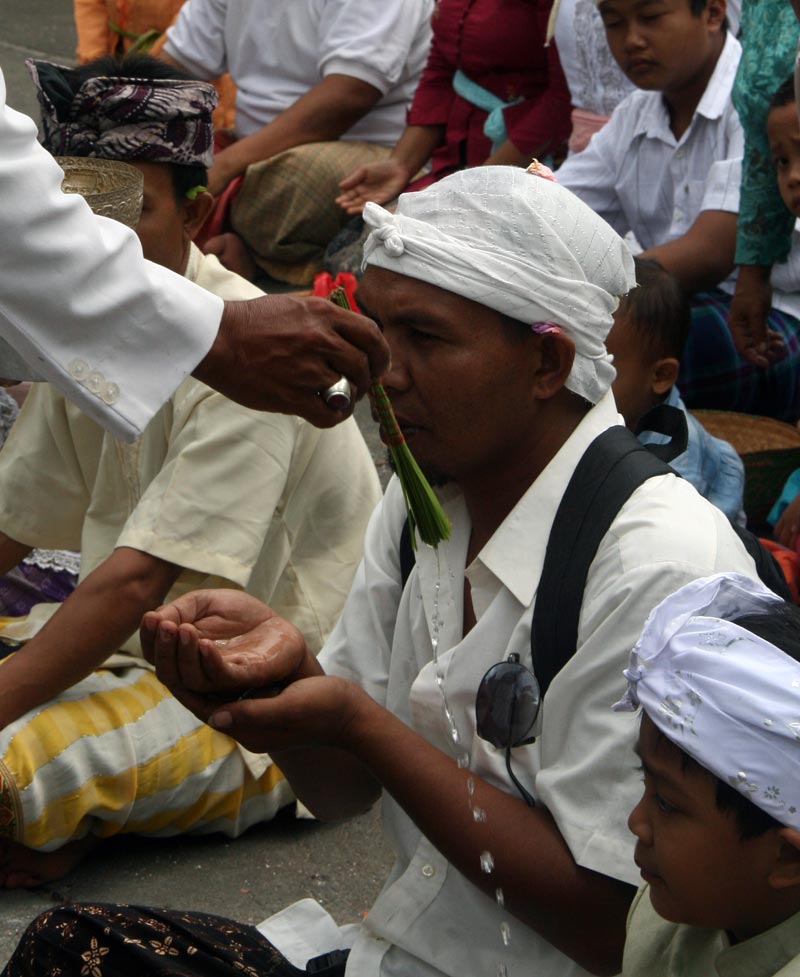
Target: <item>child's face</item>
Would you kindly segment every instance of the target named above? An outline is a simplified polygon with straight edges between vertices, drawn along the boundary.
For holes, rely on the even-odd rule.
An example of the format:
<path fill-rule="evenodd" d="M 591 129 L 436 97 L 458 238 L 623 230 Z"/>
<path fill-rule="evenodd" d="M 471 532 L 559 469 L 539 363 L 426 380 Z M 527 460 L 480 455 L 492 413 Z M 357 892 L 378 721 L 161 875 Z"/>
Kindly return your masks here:
<path fill-rule="evenodd" d="M 660 733 L 647 716 L 643 714 L 638 746 L 644 772 L 644 794 L 628 819 L 629 828 L 637 837 L 635 858 L 644 880 L 650 884 L 650 899 L 655 910 L 668 921 L 731 931 L 742 940 L 774 925 L 769 915 L 773 892 L 766 882 L 775 860 L 776 830 L 770 830 L 755 839 L 741 840 L 736 818 L 716 807 L 716 779 L 694 763 L 682 770 L 682 753 Z"/>
<path fill-rule="evenodd" d="M 185 207 L 175 197 L 170 166 L 164 163 L 144 162 L 132 162 L 142 172 L 144 181 L 142 213 L 136 229 L 145 257 L 180 274 L 184 271 L 188 249 L 188 239 L 186 235 Z"/>
<path fill-rule="evenodd" d="M 707 74 L 710 61 L 718 56 L 715 39 L 725 14 L 725 0 L 708 0 L 705 9 L 697 16 L 692 13 L 688 0 L 602 0 L 599 6 L 611 52 L 625 74 L 639 88 L 670 94 L 691 86 L 697 77 Z"/>
<path fill-rule="evenodd" d="M 800 124 L 798 120 L 797 104 L 793 102 L 771 110 L 767 117 L 767 131 L 772 158 L 775 166 L 777 182 L 781 196 L 786 206 L 796 217 L 800 217 Z"/>

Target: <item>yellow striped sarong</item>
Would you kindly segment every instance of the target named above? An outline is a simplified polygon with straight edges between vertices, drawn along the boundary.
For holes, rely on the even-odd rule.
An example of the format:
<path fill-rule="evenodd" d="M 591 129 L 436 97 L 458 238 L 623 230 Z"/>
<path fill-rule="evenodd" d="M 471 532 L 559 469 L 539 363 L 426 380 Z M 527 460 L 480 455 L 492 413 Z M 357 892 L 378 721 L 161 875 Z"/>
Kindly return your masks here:
<path fill-rule="evenodd" d="M 182 706 L 149 669 L 134 666 L 117 671 L 100 669 L 53 700 L 33 710 L 0 732 L 0 834 L 37 850 L 50 851 L 90 834 L 104 839 L 121 831 L 158 836 L 219 832 L 235 837 L 257 822 L 268 820 L 294 799 L 287 781 L 267 756 L 255 757 L 230 737 L 208 727 Z"/>

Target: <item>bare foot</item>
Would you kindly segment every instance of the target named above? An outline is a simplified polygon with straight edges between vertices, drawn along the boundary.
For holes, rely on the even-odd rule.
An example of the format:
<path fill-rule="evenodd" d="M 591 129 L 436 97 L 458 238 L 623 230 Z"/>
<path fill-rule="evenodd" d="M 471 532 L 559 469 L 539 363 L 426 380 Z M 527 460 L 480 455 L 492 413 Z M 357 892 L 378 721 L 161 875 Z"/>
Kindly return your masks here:
<path fill-rule="evenodd" d="M 0 888 L 13 889 L 32 889 L 60 879 L 71 871 L 97 842 L 92 836 L 70 843 L 53 852 L 40 852 L 7 839 L 0 839 Z"/>
<path fill-rule="evenodd" d="M 208 239 L 204 248 L 205 253 L 215 255 L 224 267 L 251 281 L 256 277 L 258 269 L 244 243 L 239 236 L 232 232 L 228 232 Z"/>

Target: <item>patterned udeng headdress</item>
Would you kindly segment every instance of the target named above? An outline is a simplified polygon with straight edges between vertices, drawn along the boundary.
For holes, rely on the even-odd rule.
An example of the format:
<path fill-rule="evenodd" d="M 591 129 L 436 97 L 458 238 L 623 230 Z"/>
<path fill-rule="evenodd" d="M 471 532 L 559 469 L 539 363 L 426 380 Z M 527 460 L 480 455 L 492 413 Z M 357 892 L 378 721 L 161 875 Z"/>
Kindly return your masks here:
<path fill-rule="evenodd" d="M 733 618 L 768 612 L 783 601 L 759 582 L 738 574 L 720 574 L 691 582 L 664 600 L 651 612 L 625 672 L 629 689 L 614 709 L 629 712 L 640 706 L 660 731 L 704 767 L 784 825 L 800 829 L 800 663 L 774 645 L 731 622 Z"/>
<path fill-rule="evenodd" d="M 213 130 L 211 114 L 217 103 L 217 95 L 212 85 L 200 81 L 176 79 L 133 79 L 108 76 L 93 77 L 75 88 L 75 70 L 48 62 L 30 59 L 26 62 L 37 89 L 42 112 L 43 143 L 54 156 L 98 157 L 126 161 L 147 161 L 210 167 L 213 160 Z"/>

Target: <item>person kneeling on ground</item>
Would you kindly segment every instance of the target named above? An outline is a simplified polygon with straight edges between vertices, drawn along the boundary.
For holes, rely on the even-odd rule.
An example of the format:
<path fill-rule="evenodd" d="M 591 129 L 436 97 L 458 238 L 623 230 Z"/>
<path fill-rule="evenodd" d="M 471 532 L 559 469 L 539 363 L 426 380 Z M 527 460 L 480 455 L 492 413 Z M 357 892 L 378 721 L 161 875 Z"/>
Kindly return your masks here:
<path fill-rule="evenodd" d="M 569 191 L 520 168 L 486 167 L 461 171 L 420 192 L 401 196 L 395 215 L 368 203 L 364 217 L 372 227 L 358 302 L 381 323 L 393 357 L 383 381 L 410 449 L 438 491 L 453 532 L 436 550 L 419 542 L 405 573 L 401 557 L 406 512 L 400 483 L 393 478 L 367 529 L 364 558 L 339 622 L 317 660 L 288 621 L 246 594 L 206 591 L 187 595 L 143 619 L 142 641 L 160 677 L 191 710 L 254 751 L 270 750 L 302 801 L 320 818 L 337 820 L 363 811 L 382 796 L 384 824 L 397 860 L 386 885 L 355 934 L 346 974 L 422 976 L 506 972 L 554 977 L 618 973 L 627 911 L 638 878 L 624 821 L 638 794 L 630 723 L 610 710 L 628 654 L 653 606 L 682 584 L 721 570 L 754 573 L 752 561 L 724 515 L 672 472 L 647 480 L 622 507 L 601 542 L 587 575 L 573 656 L 552 677 L 538 715 L 528 713 L 524 731 L 508 729 L 509 693 L 519 686 L 532 706 L 532 669 L 545 676 L 531 649 L 531 614 L 548 613 L 537 598 L 548 539 L 562 498 L 589 446 L 621 429 L 610 386 L 615 372 L 604 345 L 618 298 L 635 285 L 631 254 L 617 234 Z M 58 967 L 63 975 L 79 974 L 92 941 L 104 951 L 104 965 L 118 974 L 184 972 L 230 974 L 296 974 L 310 958 L 347 945 L 346 937 L 305 900 L 256 930 L 227 920 L 131 907 L 65 906 L 34 922 L 6 971 L 9 977 Z M 165 962 L 148 943 L 167 934 L 176 953 Z M 287 960 L 277 927 L 301 940 Z"/>
<path fill-rule="evenodd" d="M 123 831 L 157 835 L 220 831 L 236 836 L 253 823 L 267 820 L 293 799 L 290 787 L 267 755 L 253 756 L 230 737 L 203 725 L 168 692 L 142 659 L 138 641 L 131 638 L 144 612 L 201 584 L 236 588 L 270 601 L 294 619 L 312 649 L 318 650 L 338 617 L 360 556 L 366 522 L 381 493 L 372 460 L 352 418 L 325 433 L 295 417 L 255 412 L 239 406 L 193 378 L 187 378 L 132 446 L 115 440 L 48 385 L 35 384 L 0 455 L 0 572 L 7 571 L 35 546 L 78 548 L 82 554 L 80 585 L 62 605 L 39 604 L 27 618 L 3 628 L 3 636 L 27 642 L 0 666 L 0 798 L 0 883 L 8 887 L 36 885 L 64 874 L 92 841 Z M 127 160 L 144 176 L 144 204 L 138 231 L 145 255 L 226 299 L 248 299 L 261 293 L 190 244 L 211 203 L 203 188 L 210 151 L 214 89 L 144 55 L 117 62 L 112 57 L 74 70 L 38 62 L 32 68 L 40 86 L 46 144 L 58 152 Z"/>
<path fill-rule="evenodd" d="M 800 611 L 750 579 L 728 573 L 693 582 L 666 599 L 650 616 L 625 673 L 630 685 L 617 710 L 643 709 L 637 747 L 644 776 L 644 793 L 628 819 L 637 841 L 635 857 L 644 882 L 630 911 L 622 977 L 706 977 L 710 975 L 787 976 L 800 974 L 800 747 L 797 722 L 800 711 Z"/>

